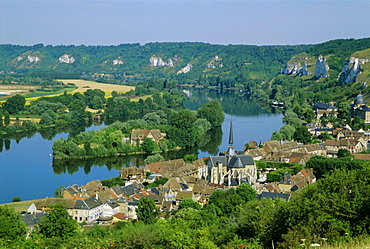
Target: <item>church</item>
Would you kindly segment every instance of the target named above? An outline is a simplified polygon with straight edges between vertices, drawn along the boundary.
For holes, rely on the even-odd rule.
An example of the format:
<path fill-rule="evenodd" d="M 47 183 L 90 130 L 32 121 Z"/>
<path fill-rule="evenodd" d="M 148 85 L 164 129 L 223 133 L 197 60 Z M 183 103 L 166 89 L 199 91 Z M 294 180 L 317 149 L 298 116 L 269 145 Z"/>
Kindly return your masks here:
<path fill-rule="evenodd" d="M 358 116 L 360 118 L 366 123 L 370 123 L 370 108 L 365 101 L 365 97 L 360 94 L 355 97 L 353 104 L 350 105 L 350 113 L 352 117 Z"/>
<path fill-rule="evenodd" d="M 232 121 L 230 121 L 229 142 L 228 151 L 224 154 L 220 153 L 219 156 L 213 156 L 209 157 L 208 163 L 199 169 L 198 176 L 212 183 L 228 186 L 238 186 L 242 183 L 248 183 L 252 186 L 254 186 L 256 182 L 257 178 L 257 173 L 256 166 L 253 159 L 251 155 L 240 155 L 234 150 L 233 139 Z"/>

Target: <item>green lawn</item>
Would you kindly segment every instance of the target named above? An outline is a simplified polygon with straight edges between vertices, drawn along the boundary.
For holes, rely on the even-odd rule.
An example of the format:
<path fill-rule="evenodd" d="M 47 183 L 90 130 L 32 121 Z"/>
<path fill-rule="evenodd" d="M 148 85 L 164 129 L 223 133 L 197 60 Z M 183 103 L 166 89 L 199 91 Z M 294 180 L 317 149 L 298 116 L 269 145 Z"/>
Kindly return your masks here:
<path fill-rule="evenodd" d="M 42 97 L 44 96 L 53 95 L 57 94 L 64 93 L 65 89 L 68 92 L 70 92 L 74 90 L 75 89 L 77 88 L 63 88 L 59 90 L 54 92 L 44 92 L 38 91 L 32 92 L 24 96 L 26 98 Z"/>
<path fill-rule="evenodd" d="M 2 206 L 7 205 L 7 206 L 12 208 L 17 212 L 23 211 L 27 211 L 27 210 L 32 203 L 35 201 L 32 200 L 28 200 L 30 201 L 13 202 L 13 203 L 0 204 L 0 206 Z"/>

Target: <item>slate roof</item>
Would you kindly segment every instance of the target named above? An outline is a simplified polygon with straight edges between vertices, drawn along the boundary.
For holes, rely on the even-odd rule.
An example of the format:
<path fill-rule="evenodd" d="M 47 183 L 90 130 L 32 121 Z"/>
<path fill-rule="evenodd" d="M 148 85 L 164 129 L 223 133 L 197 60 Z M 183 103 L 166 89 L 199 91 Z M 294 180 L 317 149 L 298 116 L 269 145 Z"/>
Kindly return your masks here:
<path fill-rule="evenodd" d="M 139 188 L 143 185 L 137 184 L 128 184 L 130 185 L 122 186 L 113 186 L 112 189 L 117 195 L 121 195 L 130 196 L 138 192 Z"/>
<path fill-rule="evenodd" d="M 138 206 L 138 201 L 132 201 L 128 202 L 128 205 L 131 206 Z"/>
<path fill-rule="evenodd" d="M 228 168 L 244 168 L 245 166 L 242 161 L 240 157 L 232 157 L 229 162 L 228 166 L 230 167 Z"/>
<path fill-rule="evenodd" d="M 318 109 L 326 110 L 331 109 L 338 109 L 337 107 L 321 102 L 317 102 L 313 105 L 313 109 L 317 110 Z"/>
<path fill-rule="evenodd" d="M 37 213 L 33 214 L 27 214 L 21 215 L 21 217 L 22 221 L 26 223 L 27 226 L 33 226 L 39 224 L 42 218 L 48 215 L 48 213 Z"/>
<path fill-rule="evenodd" d="M 105 203 L 108 205 L 113 209 L 120 206 L 116 201 L 113 201 L 111 200 Z"/>
<path fill-rule="evenodd" d="M 88 210 L 92 209 L 101 205 L 103 205 L 103 202 L 101 200 L 97 199 L 93 196 L 93 197 L 88 198 L 84 200 L 76 200 L 75 202 L 74 209 L 83 209 Z"/>
<path fill-rule="evenodd" d="M 231 168 L 244 168 L 246 164 L 247 165 L 254 165 L 254 161 L 252 156 L 250 155 L 237 155 L 232 157 L 228 163 L 226 156 L 211 156 L 209 161 L 208 162 L 208 166 L 216 167 L 217 163 L 220 162 L 223 166 L 227 166 Z"/>

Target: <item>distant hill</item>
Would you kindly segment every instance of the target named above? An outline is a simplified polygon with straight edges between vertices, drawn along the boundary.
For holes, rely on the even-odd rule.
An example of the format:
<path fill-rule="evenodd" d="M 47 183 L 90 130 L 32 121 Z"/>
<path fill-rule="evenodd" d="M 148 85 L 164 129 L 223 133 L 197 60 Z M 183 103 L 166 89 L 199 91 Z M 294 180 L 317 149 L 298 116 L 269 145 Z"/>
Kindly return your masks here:
<path fill-rule="evenodd" d="M 123 44 L 115 46 L 46 46 L 39 44 L 32 46 L 6 45 L 0 45 L 0 71 L 20 73 L 71 72 L 98 78 L 105 74 L 105 78 L 132 81 L 146 79 L 152 77 L 161 77 L 173 78 L 183 81 L 193 81 L 201 77 L 221 76 L 225 77 L 238 75 L 242 81 L 249 79 L 268 80 L 294 55 L 309 49 L 312 45 L 284 46 L 214 45 L 210 44 L 183 42 L 185 43 L 149 43 L 144 45 L 136 44 Z"/>
<path fill-rule="evenodd" d="M 274 78 L 271 84 L 273 90 L 271 99 L 284 99 L 279 92 L 283 92 L 279 89 L 295 89 L 287 93 L 294 95 L 299 91 L 304 95 L 306 99 L 312 102 L 317 101 L 322 101 L 326 102 L 346 99 L 350 102 L 360 92 L 370 99 L 370 90 L 367 88 L 370 83 L 370 38 L 356 40 L 354 39 L 341 39 L 311 46 L 307 51 L 297 54 L 289 59 L 285 65 L 280 71 L 280 75 Z"/>
<path fill-rule="evenodd" d="M 217 45 L 193 42 L 133 44 L 124 44 L 113 46 L 63 46 L 55 46 L 39 44 L 32 46 L 24 46 L 4 44 L 0 46 L 0 71 L 4 77 L 5 73 L 21 74 L 58 79 L 74 79 L 79 78 L 101 82 L 121 84 L 129 84 L 129 82 L 138 82 L 152 78 L 164 78 L 172 80 L 178 84 L 189 84 L 211 86 L 222 92 L 226 89 L 234 89 L 239 91 L 242 96 L 246 95 L 264 101 L 268 100 L 289 101 L 300 91 L 302 96 L 310 101 L 329 101 L 337 99 L 351 99 L 361 91 L 366 95 L 370 95 L 367 86 L 370 82 L 369 78 L 370 66 L 370 38 L 363 39 L 340 39 L 313 45 L 274 46 L 230 45 Z M 0 73 L 0 82 L 2 77 Z"/>

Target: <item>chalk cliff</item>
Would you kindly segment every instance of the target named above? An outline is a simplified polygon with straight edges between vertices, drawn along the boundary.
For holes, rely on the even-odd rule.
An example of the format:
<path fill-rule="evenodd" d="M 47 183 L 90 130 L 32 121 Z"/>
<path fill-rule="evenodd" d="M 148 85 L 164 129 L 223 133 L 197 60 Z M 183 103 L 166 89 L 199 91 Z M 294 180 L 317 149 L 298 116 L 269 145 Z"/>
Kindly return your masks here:
<path fill-rule="evenodd" d="M 120 59 L 116 59 L 112 61 L 112 64 L 115 65 L 119 65 L 123 64 L 123 61 Z"/>
<path fill-rule="evenodd" d="M 68 54 L 65 54 L 60 57 L 59 58 L 59 62 L 62 63 L 66 63 L 71 64 L 69 63 L 74 63 L 75 61 L 74 57 Z"/>
<path fill-rule="evenodd" d="M 150 58 L 149 65 L 151 66 L 158 67 L 162 67 L 166 65 L 166 64 L 162 59 L 161 57 L 153 56 Z"/>
<path fill-rule="evenodd" d="M 177 74 L 184 73 L 186 73 L 192 70 L 192 64 L 188 63 L 185 67 L 178 71 Z"/>
<path fill-rule="evenodd" d="M 302 76 L 311 74 L 307 69 L 307 67 L 306 62 L 303 62 L 302 64 L 302 68 L 300 68 L 297 72 L 297 76 Z"/>
<path fill-rule="evenodd" d="M 215 62 L 218 61 L 222 60 L 216 55 L 216 56 L 212 58 L 210 62 L 206 64 L 206 68 L 212 69 L 216 68 Z M 219 63 L 218 67 L 222 67 L 224 65 L 220 64 Z"/>
<path fill-rule="evenodd" d="M 321 54 L 316 60 L 315 77 L 318 78 L 325 78 L 329 76 L 329 67 L 326 62 L 326 60 Z"/>
<path fill-rule="evenodd" d="M 31 55 L 27 56 L 27 61 L 33 63 L 31 62 L 36 62 L 40 61 L 40 58 L 36 56 L 29 56 Z M 19 61 L 19 56 L 18 59 Z"/>
<path fill-rule="evenodd" d="M 357 80 L 357 76 L 361 73 L 361 65 L 370 62 L 370 58 L 365 58 L 359 59 L 361 58 L 350 57 L 350 58 L 346 60 L 344 64 L 341 72 L 339 75 L 339 81 L 342 83 L 348 84 L 349 83 L 354 82 Z"/>

